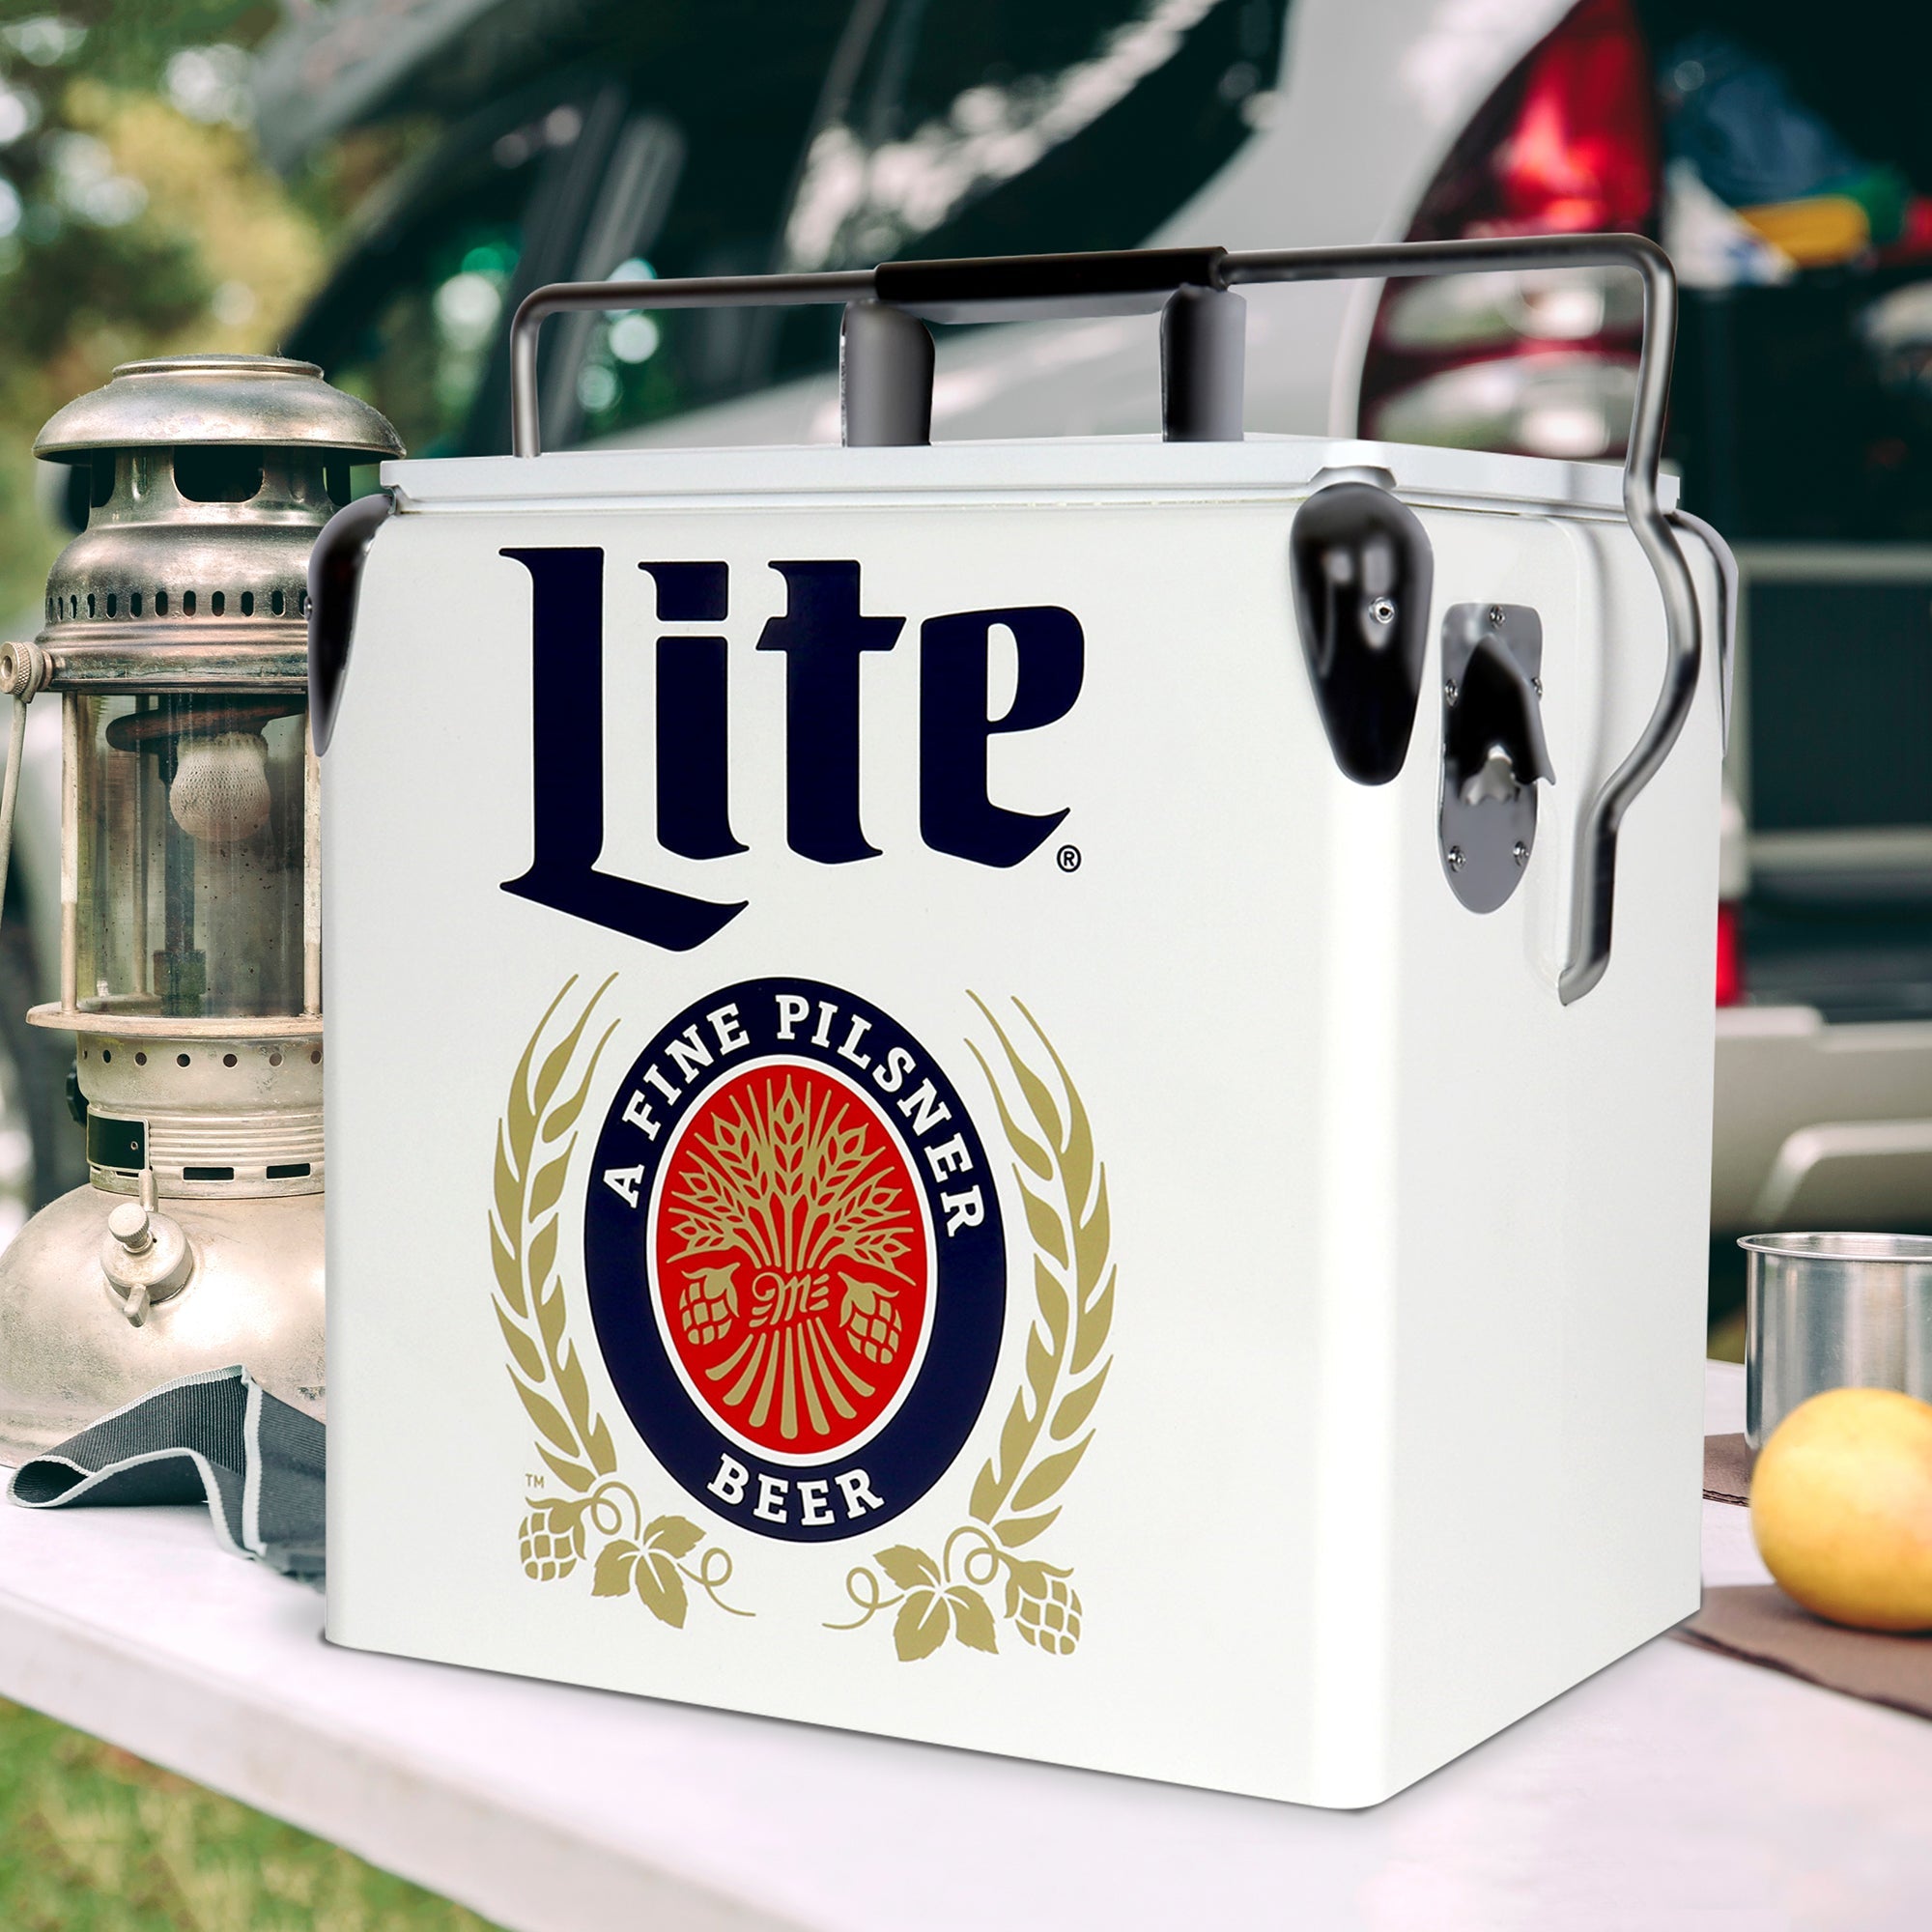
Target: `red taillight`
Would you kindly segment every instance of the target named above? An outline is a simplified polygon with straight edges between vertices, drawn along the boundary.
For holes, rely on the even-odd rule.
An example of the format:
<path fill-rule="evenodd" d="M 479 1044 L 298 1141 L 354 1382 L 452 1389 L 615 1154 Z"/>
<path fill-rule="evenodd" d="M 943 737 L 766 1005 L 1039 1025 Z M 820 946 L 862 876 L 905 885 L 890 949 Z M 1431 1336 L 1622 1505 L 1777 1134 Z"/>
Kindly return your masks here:
<path fill-rule="evenodd" d="M 1745 995 L 1744 953 L 1739 907 L 1734 902 L 1719 902 L 1718 914 L 1716 980 L 1716 1003 L 1719 1008 L 1742 1005 Z"/>
<path fill-rule="evenodd" d="M 1362 377 L 1359 421 L 1363 435 L 1582 458 L 1620 454 L 1633 399 L 1640 309 L 1633 278 L 1602 270 L 1566 271 L 1390 283 L 1383 293 Z M 1583 0 L 1496 90 L 1455 147 L 1425 195 L 1407 235 L 1409 240 L 1647 227 L 1661 180 L 1648 55 L 1630 0 Z"/>
<path fill-rule="evenodd" d="M 1652 213 L 1658 184 L 1657 143 L 1648 63 L 1637 23 L 1627 0 L 1584 0 L 1512 77 L 1519 90 L 1511 128 L 1490 156 L 1490 206 L 1468 209 L 1461 233 L 1538 233 L 1640 229 Z"/>

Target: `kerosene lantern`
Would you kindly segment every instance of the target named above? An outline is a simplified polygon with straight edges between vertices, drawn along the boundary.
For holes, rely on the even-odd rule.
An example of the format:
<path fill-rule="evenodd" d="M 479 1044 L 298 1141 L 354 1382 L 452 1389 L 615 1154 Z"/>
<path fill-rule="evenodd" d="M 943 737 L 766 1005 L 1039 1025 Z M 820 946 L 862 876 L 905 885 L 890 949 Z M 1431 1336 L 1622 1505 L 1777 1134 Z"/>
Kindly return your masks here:
<path fill-rule="evenodd" d="M 43 690 L 63 712 L 61 999 L 29 1013 L 34 1024 L 73 1032 L 91 1180 L 37 1212 L 0 1261 L 0 1460 L 15 1463 L 176 1377 L 241 1362 L 270 1391 L 317 1414 L 323 1406 L 323 1041 L 319 775 L 307 729 L 306 566 L 316 532 L 347 497 L 350 462 L 401 453 L 393 429 L 375 410 L 327 384 L 314 365 L 270 356 L 200 355 L 130 363 L 52 417 L 35 452 L 84 470 L 90 483 L 88 523 L 52 567 L 39 638 L 0 649 L 0 686 L 23 708 Z"/>

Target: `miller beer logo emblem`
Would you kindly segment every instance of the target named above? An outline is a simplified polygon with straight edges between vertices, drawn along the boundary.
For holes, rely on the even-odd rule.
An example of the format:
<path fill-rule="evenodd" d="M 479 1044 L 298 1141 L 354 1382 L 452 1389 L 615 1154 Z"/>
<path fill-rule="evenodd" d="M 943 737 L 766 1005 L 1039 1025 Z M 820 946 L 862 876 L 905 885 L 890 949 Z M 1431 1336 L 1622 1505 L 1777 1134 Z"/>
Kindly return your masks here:
<path fill-rule="evenodd" d="M 844 1582 L 852 1617 L 820 1619 L 835 1632 L 887 1623 L 897 1659 L 914 1663 L 952 1646 L 998 1653 L 1003 1633 L 1048 1656 L 1070 1657 L 1081 1643 L 1083 1608 L 1071 1567 L 1048 1554 L 1108 1377 L 1115 1283 L 1107 1177 L 1078 1088 L 1047 1037 L 1018 1000 L 1019 1035 L 974 995 L 996 1047 L 967 1043 L 988 1086 L 1033 1253 L 1023 1366 L 981 1459 L 957 1460 L 986 1405 L 1008 1303 L 1004 1236 L 994 1176 L 961 1096 L 926 1050 L 884 1012 L 854 995 L 804 979 L 761 979 L 720 989 L 664 1026 L 621 1079 L 589 1153 L 583 1248 L 588 1301 L 603 1361 L 629 1418 L 671 1479 L 734 1529 L 801 1542 L 863 1536 L 919 1502 L 951 1468 L 963 1479 L 938 1492 L 922 1541 L 860 1544 Z M 516 1547 L 524 1575 L 541 1584 L 587 1574 L 594 1597 L 638 1600 L 660 1623 L 682 1629 L 696 1598 L 735 1618 L 733 1554 L 702 1521 L 647 1503 L 604 1415 L 574 1340 L 560 1239 L 582 1123 L 604 1053 L 622 1023 L 597 1017 L 611 980 L 572 1010 L 573 977 L 538 1022 L 514 1071 L 497 1135 L 489 1232 L 497 1320 L 542 1469 L 531 1471 Z"/>
<path fill-rule="evenodd" d="M 699 1000 L 657 1034 L 619 1083 L 591 1159 L 585 1215 L 585 1282 L 601 1352 L 630 1419 L 665 1467 L 699 1503 L 751 1532 L 788 1540 L 828 1541 L 869 1532 L 917 1502 L 952 1464 L 984 1405 L 1006 1316 L 1005 1243 L 994 1176 L 965 1103 L 932 1055 L 883 1011 L 848 992 L 807 980 L 774 979 L 738 983 Z"/>

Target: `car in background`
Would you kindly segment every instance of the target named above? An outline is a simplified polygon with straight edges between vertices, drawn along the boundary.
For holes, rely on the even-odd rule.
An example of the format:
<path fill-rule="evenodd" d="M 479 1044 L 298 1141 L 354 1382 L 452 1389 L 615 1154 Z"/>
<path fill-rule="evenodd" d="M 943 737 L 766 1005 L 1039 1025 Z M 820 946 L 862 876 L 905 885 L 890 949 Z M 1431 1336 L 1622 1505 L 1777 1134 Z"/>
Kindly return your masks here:
<path fill-rule="evenodd" d="M 1687 503 L 1732 539 L 1741 570 L 1719 971 L 1715 1229 L 1932 1225 L 1932 221 L 1913 184 L 1932 184 L 1932 123 L 1918 111 L 1923 69 L 1877 14 L 1848 11 L 1830 32 L 1793 0 L 1528 0 L 1499 8 L 1423 0 L 997 0 L 942 11 L 925 0 L 710 0 L 704 5 L 563 0 L 352 0 L 300 14 L 259 62 L 260 128 L 270 159 L 293 169 L 324 151 L 397 156 L 350 248 L 288 345 L 384 409 L 416 455 L 486 453 L 508 447 L 507 314 L 547 280 L 862 267 L 881 259 L 1217 242 L 1236 249 L 1595 227 L 1661 233 L 1686 284 L 1669 443 Z M 1506 450 L 1586 463 L 1619 458 L 1634 387 L 1638 295 L 1627 276 L 1586 271 L 1250 292 L 1248 425 Z M 837 437 L 836 313 L 738 310 L 569 318 L 548 327 L 538 370 L 546 443 L 772 443 Z M 950 330 L 939 351 L 934 430 L 948 438 L 1149 432 L 1157 424 L 1150 326 L 1128 319 Z"/>

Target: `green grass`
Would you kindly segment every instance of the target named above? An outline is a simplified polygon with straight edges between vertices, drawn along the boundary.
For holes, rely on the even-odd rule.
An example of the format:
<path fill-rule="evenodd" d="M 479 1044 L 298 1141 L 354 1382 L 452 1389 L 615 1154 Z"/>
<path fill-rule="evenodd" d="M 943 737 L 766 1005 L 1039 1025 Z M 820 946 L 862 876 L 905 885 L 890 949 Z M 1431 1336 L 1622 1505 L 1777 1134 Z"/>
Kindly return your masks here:
<path fill-rule="evenodd" d="M 7 1932 L 492 1932 L 486 1921 L 342 1850 L 18 1706 L 0 1700 L 0 1925 Z"/>

